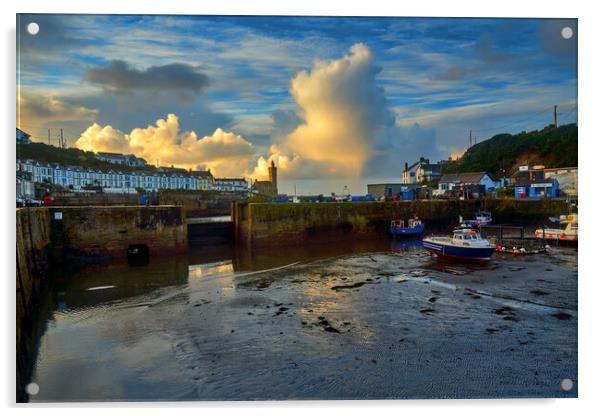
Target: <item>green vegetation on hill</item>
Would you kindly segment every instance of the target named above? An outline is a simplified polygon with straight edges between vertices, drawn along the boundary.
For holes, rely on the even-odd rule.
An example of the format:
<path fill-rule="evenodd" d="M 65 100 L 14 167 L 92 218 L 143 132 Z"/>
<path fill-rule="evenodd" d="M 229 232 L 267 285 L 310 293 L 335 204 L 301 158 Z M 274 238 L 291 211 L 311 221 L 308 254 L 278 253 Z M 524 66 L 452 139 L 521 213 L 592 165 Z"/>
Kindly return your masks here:
<path fill-rule="evenodd" d="M 543 129 L 515 134 L 498 134 L 489 139 L 472 146 L 460 159 L 449 164 L 444 173 L 488 171 L 499 175 L 503 165 L 507 176 L 513 175 L 520 165 L 543 165 L 547 168 L 578 166 L 578 128 L 576 124 L 568 124 L 556 128 L 549 126 Z"/>
<path fill-rule="evenodd" d="M 111 170 L 126 172 L 139 171 L 153 172 L 157 169 L 153 166 L 147 166 L 143 168 L 135 168 L 124 165 L 117 165 L 101 161 L 95 158 L 94 152 L 89 152 L 74 148 L 69 148 L 63 149 L 42 143 L 33 143 L 29 144 L 17 144 L 16 149 L 17 158 L 24 160 L 29 159 L 44 163 L 58 163 L 65 166 L 80 166 L 85 168 L 98 169 L 106 171 Z"/>

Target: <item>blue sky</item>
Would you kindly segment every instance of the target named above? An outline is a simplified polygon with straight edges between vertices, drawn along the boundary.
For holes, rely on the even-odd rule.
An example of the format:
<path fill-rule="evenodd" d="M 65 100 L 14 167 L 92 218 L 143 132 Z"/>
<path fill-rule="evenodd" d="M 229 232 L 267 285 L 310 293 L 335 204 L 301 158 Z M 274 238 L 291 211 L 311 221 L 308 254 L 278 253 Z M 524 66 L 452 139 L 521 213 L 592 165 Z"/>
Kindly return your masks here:
<path fill-rule="evenodd" d="M 49 127 L 53 136 L 62 126 L 71 145 L 94 123 L 128 134 L 134 128 L 144 128 L 171 113 L 177 115 L 181 131 L 194 131 L 199 138 L 212 135 L 217 128 L 233 133 L 252 145 L 253 151 L 242 174 L 252 171 L 258 157 L 274 158 L 273 145 L 287 148 L 287 136 L 303 123 L 308 112 L 291 93 L 292 80 L 303 70 L 312 76 L 318 62 L 341 61 L 355 44 L 363 44 L 370 53 L 367 70 L 374 73 L 343 87 L 352 95 L 355 87 L 362 91 L 362 82 L 371 83 L 371 96 L 378 95 L 379 121 L 363 129 L 359 139 L 373 155 L 362 162 L 360 178 L 355 179 L 358 194 L 366 181 L 399 180 L 401 167 L 421 155 L 437 160 L 466 150 L 469 130 L 481 141 L 497 133 L 536 129 L 552 122 L 552 106 L 559 105 L 561 124 L 577 121 L 577 24 L 575 20 L 507 19 L 259 17 L 208 16 L 20 15 L 18 31 L 19 79 L 19 126 L 46 142 Z M 337 190 L 346 179 L 339 174 L 316 177 L 300 168 L 282 176 L 285 188 L 305 180 L 308 191 Z M 40 24 L 40 34 L 29 36 L 24 27 L 32 20 Z M 223 157 L 218 151 L 199 158 L 198 166 L 224 166 L 207 163 L 210 157 Z M 559 32 L 568 25 L 576 35 L 567 41 Z M 295 147 L 289 147 L 287 157 L 294 158 Z M 316 163 L 327 163 L 318 154 Z M 335 76 L 323 82 L 337 83 Z M 359 103 L 356 110 L 361 113 L 364 107 Z M 347 146 L 342 137 L 339 146 Z"/>

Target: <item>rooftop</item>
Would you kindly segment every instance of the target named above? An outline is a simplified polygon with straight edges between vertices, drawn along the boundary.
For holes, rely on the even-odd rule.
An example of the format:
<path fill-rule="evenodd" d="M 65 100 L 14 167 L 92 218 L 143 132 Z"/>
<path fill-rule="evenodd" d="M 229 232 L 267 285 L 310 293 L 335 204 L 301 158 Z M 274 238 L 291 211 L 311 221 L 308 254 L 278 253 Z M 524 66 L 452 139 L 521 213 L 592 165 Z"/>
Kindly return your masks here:
<path fill-rule="evenodd" d="M 444 174 L 441 178 L 439 183 L 477 183 L 481 180 L 484 175 L 488 175 L 491 179 L 495 179 L 493 175 L 484 171 L 479 172 L 472 172 L 449 174 Z"/>

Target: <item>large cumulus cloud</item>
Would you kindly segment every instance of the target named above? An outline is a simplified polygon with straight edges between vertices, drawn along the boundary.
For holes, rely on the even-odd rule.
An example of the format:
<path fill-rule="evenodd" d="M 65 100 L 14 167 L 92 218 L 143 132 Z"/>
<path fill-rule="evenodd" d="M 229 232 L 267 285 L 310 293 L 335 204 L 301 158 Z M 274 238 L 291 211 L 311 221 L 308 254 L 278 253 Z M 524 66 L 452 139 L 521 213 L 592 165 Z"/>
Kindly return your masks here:
<path fill-rule="evenodd" d="M 281 141 L 273 145 L 269 156 L 260 158 L 253 174 L 257 176 L 266 176 L 267 161 L 273 160 L 288 178 L 311 178 L 320 177 L 341 178 L 360 177 L 369 161 L 382 150 L 382 145 L 388 142 L 389 129 L 394 123 L 394 118 L 388 107 L 383 89 L 376 83 L 376 76 L 380 70 L 374 63 L 372 52 L 366 45 L 360 43 L 352 46 L 349 53 L 338 59 L 327 61 L 316 60 L 310 72 L 301 71 L 291 80 L 290 93 L 300 108 L 301 123 Z"/>
<path fill-rule="evenodd" d="M 79 149 L 98 152 L 104 151 L 135 154 L 146 159 L 150 164 L 171 165 L 188 168 L 210 168 L 215 175 L 226 176 L 238 175 L 246 170 L 249 161 L 255 154 L 255 149 L 252 144 L 239 135 L 217 128 L 212 135 L 199 138 L 194 131 L 180 132 L 178 116 L 170 113 L 166 119 L 158 119 L 154 125 L 150 125 L 145 128 L 135 128 L 128 135 L 110 126 L 101 126 L 95 123 L 85 130 L 75 144 Z"/>

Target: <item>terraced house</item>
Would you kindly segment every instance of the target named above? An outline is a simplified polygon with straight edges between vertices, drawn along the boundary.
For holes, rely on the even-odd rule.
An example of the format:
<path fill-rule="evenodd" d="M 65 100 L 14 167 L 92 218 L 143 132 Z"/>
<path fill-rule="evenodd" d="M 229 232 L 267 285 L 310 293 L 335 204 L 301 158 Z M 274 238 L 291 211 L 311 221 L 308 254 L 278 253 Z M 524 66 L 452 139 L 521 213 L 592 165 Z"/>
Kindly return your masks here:
<path fill-rule="evenodd" d="M 55 163 L 45 163 L 33 160 L 16 160 L 16 171 L 26 173 L 33 183 L 44 184 L 53 184 L 65 188 L 79 190 L 91 187 L 97 187 L 106 192 L 133 192 L 139 189 L 154 191 L 165 189 L 200 190 L 198 191 L 216 190 L 224 192 L 241 192 L 248 190 L 247 181 L 243 178 L 235 178 L 215 179 L 210 171 L 191 171 L 170 167 L 162 167 L 153 172 L 141 170 L 121 171 L 117 169 L 103 170 L 88 168 L 80 166 L 66 166 Z"/>

